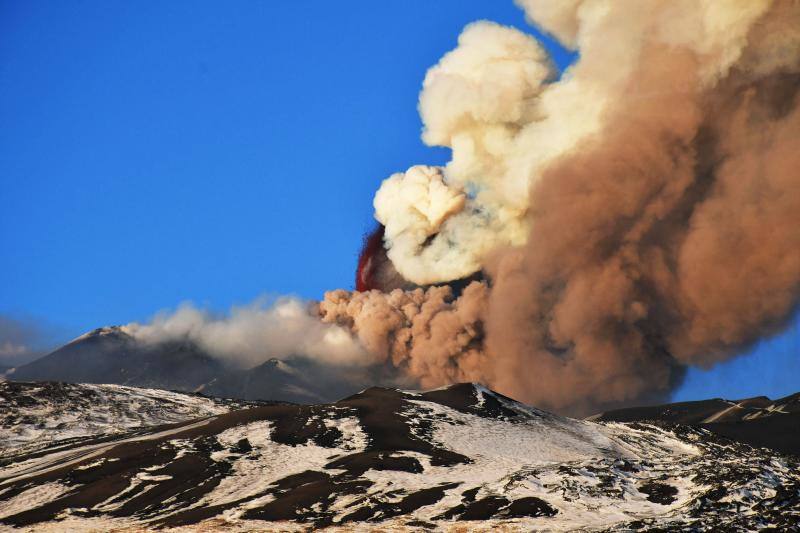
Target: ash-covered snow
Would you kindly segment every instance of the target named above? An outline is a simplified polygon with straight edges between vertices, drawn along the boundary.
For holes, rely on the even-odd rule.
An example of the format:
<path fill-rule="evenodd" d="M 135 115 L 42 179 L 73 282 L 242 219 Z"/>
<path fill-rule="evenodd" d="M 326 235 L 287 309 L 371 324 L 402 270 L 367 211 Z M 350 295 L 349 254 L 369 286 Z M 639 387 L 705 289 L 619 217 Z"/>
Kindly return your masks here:
<path fill-rule="evenodd" d="M 30 383 L 0 382 L 0 458 L 47 448 L 98 435 L 110 436 L 157 425 L 170 424 L 224 413 L 255 403 L 219 399 L 178 392 L 113 385 L 73 384 L 50 382 Z"/>
<path fill-rule="evenodd" d="M 216 415 L 201 421 L 25 456 L 0 470 L 0 524 L 48 530 L 96 530 L 170 528 L 180 531 L 302 530 L 326 528 L 336 531 L 470 530 L 626 531 L 651 529 L 748 531 L 768 527 L 789 531 L 800 522 L 800 476 L 797 459 L 722 439 L 705 430 L 679 425 L 580 421 L 561 417 L 523 405 L 481 387 L 466 384 L 425 393 L 372 388 L 328 406 L 270 405 Z"/>

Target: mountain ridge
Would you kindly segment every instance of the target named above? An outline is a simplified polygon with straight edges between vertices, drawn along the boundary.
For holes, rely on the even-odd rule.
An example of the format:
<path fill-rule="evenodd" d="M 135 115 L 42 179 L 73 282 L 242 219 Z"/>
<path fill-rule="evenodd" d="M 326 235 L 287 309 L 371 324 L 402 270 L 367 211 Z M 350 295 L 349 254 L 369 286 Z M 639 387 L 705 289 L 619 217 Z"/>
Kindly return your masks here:
<path fill-rule="evenodd" d="M 370 529 L 374 527 L 413 530 L 459 528 L 486 530 L 493 528 L 615 531 L 646 528 L 747 530 L 757 527 L 788 528 L 800 518 L 800 464 L 796 458 L 730 441 L 701 428 L 669 423 L 594 422 L 567 418 L 525 405 L 476 384 L 459 384 L 427 392 L 372 387 L 329 404 L 306 405 L 278 404 L 255 406 L 111 438 L 101 435 L 51 453 L 16 456 L 0 470 L 0 524 L 19 527 L 115 530 L 183 527 L 242 531 L 256 529 L 304 530 L 310 528 Z"/>
<path fill-rule="evenodd" d="M 587 420 L 624 422 L 653 421 L 684 424 L 704 428 L 718 435 L 754 446 L 770 448 L 782 453 L 794 454 L 800 456 L 800 391 L 775 400 L 762 396 L 737 400 L 714 399 L 618 409 L 597 414 L 587 418 Z"/>
<path fill-rule="evenodd" d="M 50 354 L 6 373 L 5 378 L 16 382 L 35 381 L 63 381 L 77 383 L 111 384 L 201 393 L 214 397 L 239 399 L 246 401 L 284 401 L 303 404 L 332 402 L 362 389 L 364 385 L 336 370 L 299 357 L 289 362 L 273 358 L 250 368 L 239 368 L 214 357 L 187 340 L 155 344 L 139 342 L 122 326 L 110 326 L 96 329 L 78 337 Z M 767 447 L 783 453 L 800 454 L 800 392 L 774 401 L 764 396 L 735 401 L 716 399 L 617 409 L 593 415 L 589 420 L 626 422 L 655 421 L 693 425 L 707 429 L 719 435 L 755 446 Z"/>
<path fill-rule="evenodd" d="M 325 369 L 308 361 L 298 360 L 292 364 L 272 358 L 250 368 L 242 368 L 215 357 L 190 340 L 176 340 L 158 343 L 147 343 L 139 341 L 122 326 L 110 326 L 95 329 L 73 340 L 41 358 L 6 372 L 5 379 L 19 382 L 36 381 L 58 381 L 74 383 L 117 384 L 119 385 L 203 393 L 212 396 L 254 400 L 310 403 L 335 400 L 337 396 L 352 392 L 353 387 L 348 388 L 346 380 L 342 380 L 343 386 L 335 386 L 332 380 L 324 380 Z"/>

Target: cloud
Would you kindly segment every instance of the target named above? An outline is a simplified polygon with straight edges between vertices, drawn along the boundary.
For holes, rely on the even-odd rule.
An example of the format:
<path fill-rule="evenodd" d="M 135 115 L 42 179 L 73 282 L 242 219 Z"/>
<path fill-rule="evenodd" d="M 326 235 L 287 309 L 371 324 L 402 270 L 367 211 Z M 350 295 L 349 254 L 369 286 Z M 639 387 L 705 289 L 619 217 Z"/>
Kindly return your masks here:
<path fill-rule="evenodd" d="M 427 72 L 419 101 L 425 143 L 452 148 L 452 160 L 443 167 L 415 165 L 384 180 L 373 201 L 391 268 L 380 253 L 366 254 L 358 277 L 391 279 L 392 292 L 330 290 L 319 303 L 288 299 L 257 303 L 218 317 L 189 305 L 127 328 L 145 343 L 188 338 L 219 356 L 246 366 L 271 358 L 308 357 L 326 364 L 357 368 L 385 380 L 416 382 L 426 387 L 475 380 L 521 400 L 564 413 L 584 414 L 609 406 L 664 399 L 692 366 L 707 367 L 736 356 L 747 346 L 783 327 L 800 298 L 800 39 L 800 3 L 763 0 L 654 0 L 646 2 L 612 2 L 605 0 L 517 0 L 531 22 L 580 53 L 577 61 L 558 79 L 543 48 L 529 34 L 485 21 L 465 27 L 456 47 Z M 478 279 L 459 293 L 464 278 Z"/>
<path fill-rule="evenodd" d="M 53 345 L 53 335 L 49 328 L 36 321 L 10 317 L 5 315 L 0 315 L 0 366 L 17 366 L 31 361 L 45 354 Z"/>
<path fill-rule="evenodd" d="M 750 344 L 783 328 L 800 295 L 800 42 L 800 6 L 797 2 L 669 0 L 610 2 L 602 0 L 519 0 L 530 21 L 579 52 L 579 59 L 556 81 L 541 46 L 520 31 L 483 21 L 466 27 L 457 47 L 427 72 L 419 102 L 426 142 L 452 148 L 452 160 L 444 167 L 414 167 L 385 181 L 375 197 L 376 218 L 385 225 L 387 254 L 401 276 L 418 284 L 448 283 L 482 268 L 489 280 L 455 298 L 433 291 L 356 294 L 332 290 L 320 306 L 324 319 L 350 328 L 369 350 L 427 386 L 471 378 L 527 402 L 564 412 L 583 413 L 608 405 L 657 400 L 669 394 L 690 366 L 706 367 L 735 356 Z"/>
<path fill-rule="evenodd" d="M 226 315 L 217 315 L 189 304 L 182 305 L 176 311 L 158 313 L 148 324 L 130 323 L 124 329 L 139 341 L 153 344 L 177 340 L 189 340 L 216 356 L 240 366 L 251 367 L 271 358 L 290 359 L 298 357 L 309 358 L 324 364 L 346 366 L 362 366 L 370 362 L 371 358 L 358 341 L 346 329 L 320 322 L 313 313 L 309 303 L 295 298 L 284 297 L 272 302 L 264 298 L 248 305 L 233 308 Z"/>

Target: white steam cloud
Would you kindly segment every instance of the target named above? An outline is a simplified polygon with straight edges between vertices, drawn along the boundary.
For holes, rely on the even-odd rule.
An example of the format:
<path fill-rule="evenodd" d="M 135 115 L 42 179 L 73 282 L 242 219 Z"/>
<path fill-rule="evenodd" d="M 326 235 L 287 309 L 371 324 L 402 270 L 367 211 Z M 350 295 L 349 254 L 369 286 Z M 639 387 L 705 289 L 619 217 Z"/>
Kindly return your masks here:
<path fill-rule="evenodd" d="M 270 305 L 264 299 L 246 306 L 234 307 L 226 316 L 219 316 L 186 303 L 174 312 L 161 312 L 146 324 L 132 323 L 125 326 L 124 330 L 141 342 L 152 344 L 175 341 L 189 341 L 218 357 L 243 367 L 255 366 L 270 358 L 289 359 L 297 357 L 307 357 L 326 364 L 344 366 L 369 364 L 370 358 L 358 340 L 353 337 L 348 330 L 335 325 L 323 323 L 312 314 L 309 304 L 295 298 L 281 298 Z"/>
<path fill-rule="evenodd" d="M 567 46 L 580 50 L 580 60 L 557 81 L 548 55 L 532 36 L 491 22 L 477 22 L 467 27 L 459 38 L 458 46 L 427 72 L 420 98 L 420 112 L 425 127 L 422 139 L 428 144 L 452 148 L 452 159 L 444 168 L 427 168 L 424 173 L 431 180 L 427 195 L 420 186 L 419 166 L 386 179 L 375 199 L 376 218 L 385 225 L 388 255 L 403 277 L 418 284 L 438 283 L 466 277 L 482 268 L 489 253 L 500 246 L 525 244 L 530 231 L 530 191 L 550 164 L 580 147 L 607 126 L 611 109 L 628 96 L 650 47 L 657 45 L 695 52 L 703 63 L 695 79 L 673 81 L 687 84 L 687 92 L 710 87 L 739 60 L 753 24 L 770 8 L 770 0 L 686 0 L 623 2 L 600 0 L 518 0 L 531 22 L 551 33 Z M 439 215 L 434 220 L 418 215 L 433 208 Z M 786 46 L 789 42 L 777 36 L 774 46 Z M 782 66 L 767 64 L 760 66 L 766 70 Z M 773 54 L 765 59 L 780 62 Z M 683 90 L 672 85 L 664 90 Z M 404 199 L 398 203 L 385 197 Z M 467 198 L 459 203 L 452 202 L 456 198 Z"/>

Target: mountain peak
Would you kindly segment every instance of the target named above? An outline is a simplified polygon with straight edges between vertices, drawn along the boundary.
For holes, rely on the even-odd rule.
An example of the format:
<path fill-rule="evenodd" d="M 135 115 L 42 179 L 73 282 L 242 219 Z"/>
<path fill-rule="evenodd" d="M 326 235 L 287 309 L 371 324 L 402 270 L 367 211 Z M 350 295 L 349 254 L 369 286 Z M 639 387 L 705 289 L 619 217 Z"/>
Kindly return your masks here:
<path fill-rule="evenodd" d="M 72 340 L 69 344 L 71 344 L 93 338 L 109 337 L 132 338 L 129 328 L 127 326 L 113 325 L 111 326 L 107 326 L 94 329 Z"/>

